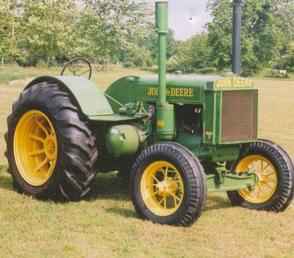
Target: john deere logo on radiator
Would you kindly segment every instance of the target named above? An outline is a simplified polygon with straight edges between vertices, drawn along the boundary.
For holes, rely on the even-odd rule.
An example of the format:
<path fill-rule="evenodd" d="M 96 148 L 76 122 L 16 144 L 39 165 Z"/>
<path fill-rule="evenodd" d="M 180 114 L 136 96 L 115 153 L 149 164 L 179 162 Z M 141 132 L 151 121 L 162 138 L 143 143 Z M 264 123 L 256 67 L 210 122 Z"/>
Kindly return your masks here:
<path fill-rule="evenodd" d="M 170 97 L 193 97 L 194 95 L 193 88 L 169 88 L 171 89 L 167 89 L 167 96 Z M 154 97 L 158 96 L 158 88 L 154 87 L 152 87 L 147 89 L 147 96 Z"/>

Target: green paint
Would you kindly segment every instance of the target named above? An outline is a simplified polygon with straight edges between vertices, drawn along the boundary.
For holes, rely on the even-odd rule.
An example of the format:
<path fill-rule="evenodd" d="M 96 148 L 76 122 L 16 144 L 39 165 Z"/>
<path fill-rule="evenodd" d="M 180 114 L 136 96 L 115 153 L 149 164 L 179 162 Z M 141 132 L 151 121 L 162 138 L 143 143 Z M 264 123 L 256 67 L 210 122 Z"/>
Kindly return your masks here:
<path fill-rule="evenodd" d="M 112 109 L 109 103 L 105 97 L 103 92 L 92 82 L 82 77 L 66 76 L 52 77 L 54 76 L 43 76 L 45 77 L 40 77 L 32 81 L 26 88 L 37 83 L 45 82 L 50 82 L 55 83 L 61 85 L 72 94 L 75 99 L 79 105 L 83 114 L 90 118 L 98 116 L 103 116 L 107 115 L 108 116 L 114 114 Z"/>
<path fill-rule="evenodd" d="M 106 133 L 106 147 L 109 154 L 116 158 L 126 155 L 131 155 L 135 154 L 138 150 L 140 145 L 140 135 L 138 130 L 136 127 L 128 125 L 120 125 L 109 128 L 107 135 Z"/>
<path fill-rule="evenodd" d="M 171 76 L 173 75 L 167 77 L 167 99 L 168 103 L 176 105 L 183 105 L 187 104 L 194 105 L 200 105 L 203 109 L 203 131 L 201 143 L 204 145 L 210 145 L 214 146 L 219 145 L 229 145 L 236 144 L 239 148 L 238 144 L 251 142 L 257 139 L 247 139 L 234 142 L 222 142 L 222 113 L 223 93 L 229 91 L 237 91 L 241 92 L 252 91 L 258 91 L 253 88 L 251 83 L 246 84 L 246 81 L 240 85 L 230 87 L 216 87 L 216 82 L 225 78 L 217 76 Z M 159 88 L 158 77 L 154 76 L 140 77 L 130 76 L 121 79 L 115 82 L 107 89 L 106 93 L 116 100 L 114 101 L 109 100 L 114 112 L 119 112 L 120 106 L 117 102 L 124 104 L 131 103 L 135 103 L 142 100 L 145 103 L 153 103 L 157 105 L 157 109 L 161 110 L 157 104 Z M 171 114 L 164 117 L 173 117 Z"/>
<path fill-rule="evenodd" d="M 156 29 L 158 34 L 159 54 L 158 60 L 159 74 L 159 104 L 162 108 L 163 107 L 167 104 L 166 99 L 166 75 L 167 45 L 168 23 L 168 3 L 164 1 L 156 2 Z"/>
<path fill-rule="evenodd" d="M 257 178 L 255 174 L 239 175 L 237 175 L 232 173 L 229 173 L 222 175 L 221 178 L 217 175 L 208 175 L 207 177 L 207 181 L 208 191 L 211 192 L 218 192 L 235 191 L 248 188 L 252 188 L 256 185 L 257 181 Z"/>
<path fill-rule="evenodd" d="M 157 119 L 156 126 L 157 138 L 158 136 L 160 140 L 173 140 L 175 137 L 175 116 L 174 107 L 175 106 L 166 104 L 164 107 L 160 106 L 157 107 Z"/>
<path fill-rule="evenodd" d="M 170 140 L 174 139 L 175 133 L 174 107 L 174 106 L 167 102 L 167 83 L 166 76 L 167 54 L 167 45 L 168 23 L 168 1 L 160 1 L 156 3 L 156 28 L 158 35 L 159 54 L 158 59 L 158 72 L 159 76 L 158 77 L 159 81 L 158 96 L 157 119 L 157 128 L 156 132 L 158 140 Z"/>

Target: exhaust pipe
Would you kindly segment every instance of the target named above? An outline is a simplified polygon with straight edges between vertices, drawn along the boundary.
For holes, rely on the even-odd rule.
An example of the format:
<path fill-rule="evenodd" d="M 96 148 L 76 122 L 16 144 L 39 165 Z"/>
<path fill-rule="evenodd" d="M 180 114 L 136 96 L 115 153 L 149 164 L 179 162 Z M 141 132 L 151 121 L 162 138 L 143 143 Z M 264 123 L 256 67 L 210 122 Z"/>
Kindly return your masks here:
<path fill-rule="evenodd" d="M 166 71 L 167 49 L 167 45 L 168 23 L 168 1 L 167 0 L 160 0 L 156 2 L 156 29 L 158 34 L 159 54 L 158 62 L 159 76 L 159 103 L 162 107 L 163 106 L 167 103 L 166 98 Z"/>
<path fill-rule="evenodd" d="M 174 139 L 175 135 L 175 128 L 174 105 L 167 103 L 167 82 L 166 78 L 167 54 L 167 45 L 168 23 L 168 0 L 156 0 L 156 28 L 158 35 L 158 48 L 159 52 L 158 59 L 159 91 L 157 110 L 157 137 L 161 140 L 170 140 Z"/>
<path fill-rule="evenodd" d="M 232 60 L 232 72 L 237 75 L 241 75 L 241 35 L 242 15 L 242 0 L 234 0 L 233 5 L 233 30 L 232 43 L 233 47 Z"/>

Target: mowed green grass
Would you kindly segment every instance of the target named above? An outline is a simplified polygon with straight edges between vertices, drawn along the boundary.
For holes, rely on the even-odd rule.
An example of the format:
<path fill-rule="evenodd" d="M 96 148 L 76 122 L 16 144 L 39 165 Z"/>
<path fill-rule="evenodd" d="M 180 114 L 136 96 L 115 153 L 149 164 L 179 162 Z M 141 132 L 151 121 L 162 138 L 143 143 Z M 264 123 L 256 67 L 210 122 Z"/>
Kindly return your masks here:
<path fill-rule="evenodd" d="M 6 118 L 11 108 L 11 104 L 25 85 L 25 80 L 0 85 L 0 242 L 0 257 L 47 258 L 57 257 L 76 258 L 109 257 L 148 258 L 152 257 L 183 258 L 229 257 L 236 258 L 246 257 L 269 258 L 294 258 L 294 208 L 293 204 L 286 212 L 279 214 L 252 211 L 236 207 L 232 207 L 224 194 L 210 194 L 206 208 L 198 222 L 189 228 L 185 228 L 156 225 L 138 218 L 129 199 L 127 186 L 117 178 L 115 174 L 97 176 L 95 191 L 90 199 L 77 203 L 55 203 L 36 200 L 16 193 L 12 188 L 12 182 L 10 177 L 6 172 L 7 166 L 3 154 L 5 148 L 3 135 L 6 130 Z M 260 80 L 255 83 L 260 89 L 260 136 L 271 139 L 283 145 L 294 157 L 294 81 L 280 81 Z M 114 71 L 96 74 L 97 85 L 104 88 L 113 80 L 127 74 L 142 74 L 143 72 L 135 70 L 115 69 Z"/>

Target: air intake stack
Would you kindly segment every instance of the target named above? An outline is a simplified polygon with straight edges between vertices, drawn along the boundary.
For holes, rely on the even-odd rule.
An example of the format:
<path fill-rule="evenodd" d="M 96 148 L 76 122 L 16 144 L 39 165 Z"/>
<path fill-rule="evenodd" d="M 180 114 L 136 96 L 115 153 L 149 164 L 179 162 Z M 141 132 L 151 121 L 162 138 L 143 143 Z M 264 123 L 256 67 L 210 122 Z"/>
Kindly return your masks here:
<path fill-rule="evenodd" d="M 241 34 L 242 14 L 242 0 L 234 0 L 233 3 L 233 34 L 232 39 L 233 43 L 232 64 L 232 72 L 237 75 L 241 75 Z"/>
<path fill-rule="evenodd" d="M 175 126 L 174 109 L 174 105 L 167 103 L 167 82 L 166 78 L 167 48 L 168 22 L 168 0 L 157 0 L 156 3 L 156 28 L 158 35 L 158 47 L 159 51 L 158 60 L 159 87 L 159 93 L 157 111 L 157 137 L 162 140 L 172 140 L 175 135 Z"/>

